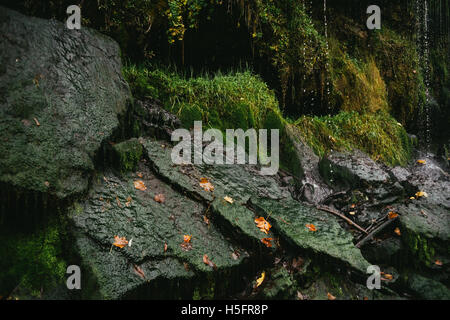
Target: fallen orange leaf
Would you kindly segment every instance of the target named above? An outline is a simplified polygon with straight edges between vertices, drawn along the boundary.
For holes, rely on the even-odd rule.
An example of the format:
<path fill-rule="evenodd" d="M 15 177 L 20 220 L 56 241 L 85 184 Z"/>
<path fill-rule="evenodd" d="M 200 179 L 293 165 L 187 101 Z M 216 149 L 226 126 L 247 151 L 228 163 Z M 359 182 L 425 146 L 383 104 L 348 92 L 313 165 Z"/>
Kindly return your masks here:
<path fill-rule="evenodd" d="M 441 266 L 444 264 L 439 260 L 436 260 L 435 263 L 436 265 Z"/>
<path fill-rule="evenodd" d="M 384 279 L 387 280 L 392 280 L 393 278 L 394 277 L 390 274 L 386 274 L 385 272 L 384 277 Z"/>
<path fill-rule="evenodd" d="M 315 232 L 316 230 L 317 232 L 317 229 L 314 224 L 306 224 L 305 226 L 311 231 Z"/>
<path fill-rule="evenodd" d="M 129 198 L 128 196 L 126 200 L 128 201 L 124 204 L 128 207 L 129 207 L 131 203 L 132 199 L 130 195 Z"/>
<path fill-rule="evenodd" d="M 401 234 L 400 229 L 398 227 L 394 229 L 394 231 L 399 237 Z"/>
<path fill-rule="evenodd" d="M 137 176 L 140 178 L 144 177 L 143 176 L 143 173 L 139 172 L 137 172 Z"/>
<path fill-rule="evenodd" d="M 256 223 L 258 228 L 263 232 L 267 234 L 271 227 L 270 223 L 265 220 L 264 217 L 258 217 L 260 218 L 255 218 L 254 222 Z"/>
<path fill-rule="evenodd" d="M 426 160 L 417 160 L 417 163 L 422 164 L 426 164 Z"/>
<path fill-rule="evenodd" d="M 190 235 L 184 235 L 184 239 L 183 237 L 185 243 L 190 243 L 192 236 Z"/>
<path fill-rule="evenodd" d="M 118 247 L 121 248 L 125 247 L 128 243 L 128 242 L 125 237 L 114 236 L 114 240 L 115 240 L 113 244 L 113 245 Z"/>
<path fill-rule="evenodd" d="M 210 192 L 214 190 L 214 186 L 209 182 L 207 178 L 202 178 L 201 177 L 199 185 L 200 183 L 200 185 L 205 191 Z"/>
<path fill-rule="evenodd" d="M 139 190 L 144 191 L 147 189 L 143 181 L 141 180 L 138 180 L 134 181 L 134 187 Z"/>
<path fill-rule="evenodd" d="M 162 194 L 157 194 L 156 196 L 155 194 L 154 200 L 159 203 L 164 203 L 165 201 L 165 196 Z"/>
<path fill-rule="evenodd" d="M 268 247 L 272 247 L 272 243 L 270 242 L 274 239 L 272 238 L 265 238 L 261 239 L 261 242 L 265 244 Z"/>
<path fill-rule="evenodd" d="M 116 202 L 117 204 L 121 209 L 122 205 L 118 197 L 116 195 Z"/>
<path fill-rule="evenodd" d="M 398 214 L 392 211 L 391 210 L 388 214 L 388 218 L 390 219 L 394 219 L 394 218 L 398 217 Z"/>
<path fill-rule="evenodd" d="M 336 298 L 336 297 L 332 295 L 332 294 L 328 292 L 327 294 L 328 300 L 335 300 Z"/>

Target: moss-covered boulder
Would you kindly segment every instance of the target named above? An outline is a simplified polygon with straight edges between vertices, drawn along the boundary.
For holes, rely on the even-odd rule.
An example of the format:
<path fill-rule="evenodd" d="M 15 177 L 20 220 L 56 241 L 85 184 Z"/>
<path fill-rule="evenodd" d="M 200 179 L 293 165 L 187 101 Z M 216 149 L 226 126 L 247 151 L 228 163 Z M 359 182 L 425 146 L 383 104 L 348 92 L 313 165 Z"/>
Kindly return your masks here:
<path fill-rule="evenodd" d="M 118 45 L 113 40 L 87 28 L 79 30 L 68 30 L 64 23 L 27 17 L 2 7 L 0 11 L 0 45 L 2 49 L 0 53 L 0 136 L 0 180 L 3 188 L 12 188 L 52 195 L 61 199 L 86 191 L 89 177 L 94 168 L 93 159 L 102 142 L 112 134 L 119 124 L 118 117 L 123 114 L 131 98 L 128 86 L 122 77 Z"/>
<path fill-rule="evenodd" d="M 98 285 L 97 294 L 102 298 L 125 298 L 134 295 L 142 286 L 153 285 L 153 280 L 162 279 L 167 286 L 174 279 L 181 282 L 196 276 L 215 278 L 236 276 L 236 272 L 245 272 L 244 262 L 249 254 L 235 243 L 226 239 L 209 220 L 211 214 L 204 204 L 190 199 L 155 176 L 145 163 L 141 161 L 137 172 L 129 173 L 120 179 L 112 173 L 106 173 L 95 176 L 90 194 L 86 201 L 82 201 L 74 205 L 70 215 L 74 224 L 78 250 L 84 270 L 89 272 Z M 122 248 L 114 246 L 115 236 L 125 237 L 129 244 Z M 144 188 L 136 189 L 136 181 L 142 181 Z M 205 253 L 212 264 L 206 264 L 204 258 Z M 177 298 L 175 290 L 169 298 Z M 191 236 L 190 240 L 185 240 L 185 236 Z M 148 289 L 150 295 L 155 290 Z M 152 297 L 144 294 L 140 297 Z"/>
<path fill-rule="evenodd" d="M 192 196 L 213 204 L 214 218 L 223 220 L 245 235 L 252 243 L 261 243 L 261 239 L 267 237 L 278 237 L 285 240 L 297 248 L 314 256 L 324 257 L 333 263 L 344 265 L 359 272 L 365 273 L 368 265 L 358 249 L 353 245 L 352 236 L 339 225 L 337 219 L 333 216 L 305 205 L 293 199 L 287 189 L 281 186 L 276 177 L 260 175 L 258 170 L 254 166 L 236 165 L 174 165 L 171 161 L 171 148 L 163 147 L 160 142 L 146 141 L 143 145 L 147 156 L 154 170 L 171 183 Z M 273 234 L 266 235 L 256 228 L 254 218 L 264 216 L 273 226 Z M 214 192 L 208 192 L 202 189 L 200 182 L 205 176 L 214 187 Z M 319 228 L 317 232 L 310 231 L 306 224 L 313 224 Z M 230 197 L 234 200 L 231 205 L 223 198 Z M 237 210 L 230 210 L 229 207 L 237 207 Z"/>
<path fill-rule="evenodd" d="M 448 173 L 442 170 L 436 161 L 432 157 L 420 159 L 426 162 L 422 164 L 417 162 L 410 168 L 411 175 L 408 176 L 408 181 L 403 184 L 411 191 L 406 202 L 399 206 L 397 210 L 401 214 L 400 219 L 401 227 L 404 232 L 403 240 L 413 255 L 416 259 L 413 261 L 430 266 L 436 266 L 436 259 L 445 264 L 450 258 L 449 244 L 450 238 L 450 203 L 449 199 L 450 189 L 450 179 Z"/>

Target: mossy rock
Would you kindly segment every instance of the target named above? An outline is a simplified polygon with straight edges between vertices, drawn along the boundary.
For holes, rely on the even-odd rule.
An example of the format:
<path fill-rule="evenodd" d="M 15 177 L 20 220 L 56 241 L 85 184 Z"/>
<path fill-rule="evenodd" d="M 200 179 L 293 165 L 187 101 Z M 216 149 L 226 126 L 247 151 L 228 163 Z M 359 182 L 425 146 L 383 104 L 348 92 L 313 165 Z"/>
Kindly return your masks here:
<path fill-rule="evenodd" d="M 211 203 L 218 220 L 226 222 L 246 237 L 242 238 L 248 243 L 257 243 L 261 246 L 261 239 L 265 237 L 275 237 L 277 234 L 296 247 L 311 254 L 320 256 L 332 263 L 343 265 L 355 271 L 365 273 L 368 263 L 362 256 L 360 251 L 354 246 L 351 235 L 341 227 L 335 217 L 321 211 L 308 207 L 297 201 L 293 200 L 288 190 L 280 185 L 276 179 L 270 176 L 258 175 L 255 169 L 248 165 L 218 165 L 212 166 L 206 165 L 184 166 L 172 165 L 170 156 L 172 148 L 162 147 L 160 142 L 147 140 L 143 144 L 147 156 L 154 170 L 175 186 L 195 198 Z M 255 226 L 254 219 L 259 216 L 267 217 L 273 226 L 268 235 L 262 234 Z M 205 192 L 199 184 L 201 177 L 206 177 L 214 186 L 214 192 Z M 311 232 L 305 225 L 309 223 L 317 226 L 322 232 Z M 223 199 L 226 195 L 234 200 L 232 205 Z"/>
<path fill-rule="evenodd" d="M 44 194 L 51 194 L 59 199 L 63 199 L 81 194 L 87 190 L 89 178 L 94 169 L 93 159 L 105 139 L 111 136 L 119 125 L 118 117 L 124 114 L 131 99 L 129 87 L 122 77 L 118 43 L 88 28 L 83 28 L 77 32 L 67 29 L 63 23 L 24 16 L 18 13 L 2 7 L 0 11 L 0 32 L 8 36 L 0 40 L 0 60 L 5 72 L 0 74 L 0 91 L 2 95 L 0 102 L 0 134 L 2 138 L 0 145 L 0 182 L 5 183 L 9 189 L 29 191 Z M 35 55 L 38 47 L 39 54 Z"/>
<path fill-rule="evenodd" d="M 119 143 L 118 143 L 113 146 L 113 150 L 115 158 L 115 162 L 120 172 L 124 173 L 129 171 L 133 171 L 137 166 L 138 163 L 141 158 L 143 153 L 143 149 L 141 144 L 137 138 L 132 138 L 132 139 Z"/>

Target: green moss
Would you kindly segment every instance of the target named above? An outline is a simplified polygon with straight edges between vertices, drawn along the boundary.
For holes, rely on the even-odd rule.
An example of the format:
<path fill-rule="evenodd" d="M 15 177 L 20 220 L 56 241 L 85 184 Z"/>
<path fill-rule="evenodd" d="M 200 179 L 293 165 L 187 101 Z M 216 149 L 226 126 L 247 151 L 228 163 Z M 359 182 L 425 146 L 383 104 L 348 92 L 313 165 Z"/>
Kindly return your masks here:
<path fill-rule="evenodd" d="M 121 172 L 126 172 L 131 171 L 135 169 L 142 155 L 143 149 L 142 151 L 142 146 L 136 138 L 131 139 L 114 145 L 113 148 L 116 158 L 116 162 Z"/>
<path fill-rule="evenodd" d="M 426 266 L 430 266 L 434 264 L 435 250 L 435 245 L 428 239 L 418 234 L 410 232 L 406 232 L 403 238 L 407 245 L 413 255 L 418 258 L 420 262 L 424 263 Z"/>
<path fill-rule="evenodd" d="M 302 116 L 295 124 L 304 137 L 306 142 L 312 147 L 316 154 L 323 156 L 331 150 L 342 151 L 356 148 L 365 152 L 374 159 L 379 160 L 389 165 L 405 165 L 410 157 L 411 147 L 411 142 L 406 132 L 402 126 L 390 116 L 384 112 L 380 112 L 373 114 L 360 114 L 356 112 L 342 112 L 335 116 L 313 117 Z"/>
<path fill-rule="evenodd" d="M 2 271 L 0 274 L 0 295 L 4 295 L 20 284 L 21 288 L 26 288 L 30 291 L 32 295 L 39 296 L 41 290 L 51 289 L 62 282 L 64 277 L 67 265 L 61 257 L 63 250 L 61 242 L 62 231 L 58 226 L 51 224 L 41 231 L 30 234 L 22 234 L 16 233 L 12 234 L 2 233 L 0 236 L 2 244 L 0 248 L 0 257 L 8 257 L 8 259 L 1 259 L 0 266 Z"/>
<path fill-rule="evenodd" d="M 330 69 L 332 85 L 332 95 L 330 103 L 336 108 L 345 111 L 372 112 L 371 113 L 381 110 L 389 112 L 386 87 L 379 70 L 375 62 L 371 57 L 360 60 L 350 57 L 341 44 L 334 39 L 330 39 L 330 44 Z"/>
<path fill-rule="evenodd" d="M 416 44 L 413 40 L 400 35 L 388 28 L 383 28 L 379 31 L 375 32 L 371 48 L 377 53 L 373 55 L 386 85 L 389 105 L 392 107 L 391 114 L 400 122 L 404 125 L 413 120 L 420 113 L 425 101 L 425 87 L 419 61 L 419 56 L 416 50 Z"/>

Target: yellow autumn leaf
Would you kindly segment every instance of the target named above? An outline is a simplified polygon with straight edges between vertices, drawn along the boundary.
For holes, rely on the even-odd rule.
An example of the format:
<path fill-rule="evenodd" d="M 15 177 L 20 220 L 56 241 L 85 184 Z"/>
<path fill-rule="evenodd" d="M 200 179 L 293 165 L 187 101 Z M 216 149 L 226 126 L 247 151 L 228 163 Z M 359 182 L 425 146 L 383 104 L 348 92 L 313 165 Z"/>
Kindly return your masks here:
<path fill-rule="evenodd" d="M 261 277 L 256 280 L 256 287 L 259 287 L 261 285 L 265 278 L 265 272 L 262 272 Z"/>
<path fill-rule="evenodd" d="M 114 240 L 115 240 L 113 244 L 113 245 L 118 247 L 121 248 L 125 247 L 128 243 L 128 242 L 125 237 L 114 236 Z"/>
<path fill-rule="evenodd" d="M 419 198 L 420 197 L 428 197 L 428 194 L 427 193 L 423 191 L 420 191 L 416 193 L 415 196 Z"/>
<path fill-rule="evenodd" d="M 227 196 L 226 197 L 225 195 L 224 200 L 231 204 L 235 201 L 231 198 L 232 197 Z"/>
<path fill-rule="evenodd" d="M 214 186 L 209 182 L 207 178 L 201 178 L 200 181 L 199 185 L 205 190 L 205 191 L 210 192 L 214 190 Z"/>
<path fill-rule="evenodd" d="M 417 163 L 422 164 L 426 164 L 426 160 L 417 160 Z"/>

